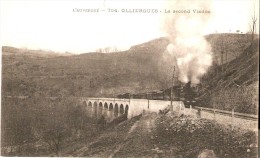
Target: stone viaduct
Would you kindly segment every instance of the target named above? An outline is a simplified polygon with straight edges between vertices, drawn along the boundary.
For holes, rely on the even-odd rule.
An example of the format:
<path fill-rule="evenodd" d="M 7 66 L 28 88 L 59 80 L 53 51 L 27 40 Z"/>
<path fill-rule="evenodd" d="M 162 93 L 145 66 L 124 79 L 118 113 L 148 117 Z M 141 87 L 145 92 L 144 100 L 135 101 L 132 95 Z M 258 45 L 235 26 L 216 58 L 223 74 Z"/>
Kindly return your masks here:
<path fill-rule="evenodd" d="M 127 118 L 131 118 L 140 114 L 144 112 L 144 111 L 155 112 L 157 113 L 165 108 L 170 105 L 170 101 L 158 100 L 136 99 L 127 99 L 107 98 L 81 98 L 80 101 L 86 109 L 86 110 L 90 116 L 98 118 L 103 115 L 106 119 L 107 121 L 111 121 L 116 118 L 123 114 L 126 114 Z M 185 109 L 184 105 L 182 101 L 173 101 L 173 109 L 176 110 L 183 110 Z"/>
<path fill-rule="evenodd" d="M 81 105 L 83 105 L 87 113 L 93 117 L 98 118 L 103 115 L 108 122 L 109 122 L 121 115 L 126 114 L 127 118 L 129 119 L 142 113 L 145 111 L 158 113 L 159 111 L 164 109 L 170 105 L 170 101 L 160 100 L 135 99 L 129 99 L 107 98 L 87 98 L 83 97 L 79 99 Z M 218 113 L 214 114 L 214 109 L 210 109 L 206 110 L 200 109 L 200 110 L 192 108 L 185 108 L 183 101 L 173 101 L 173 111 L 179 111 L 184 114 L 191 115 L 202 118 L 214 120 L 221 124 L 229 124 L 233 126 L 238 126 L 241 128 L 248 129 L 257 130 L 258 118 L 257 114 L 255 117 L 257 119 L 251 119 L 244 116 L 246 114 L 243 114 L 243 117 L 234 115 L 234 116 L 228 114 L 222 110 L 222 113 Z"/>

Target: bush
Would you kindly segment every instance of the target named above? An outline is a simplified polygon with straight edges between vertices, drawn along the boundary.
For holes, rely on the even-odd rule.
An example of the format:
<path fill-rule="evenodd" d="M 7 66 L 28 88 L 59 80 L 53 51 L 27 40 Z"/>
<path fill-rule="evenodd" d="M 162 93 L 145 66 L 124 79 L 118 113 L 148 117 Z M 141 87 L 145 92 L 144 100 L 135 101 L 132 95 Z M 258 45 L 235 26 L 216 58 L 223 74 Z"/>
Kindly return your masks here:
<path fill-rule="evenodd" d="M 256 143 L 256 134 L 251 131 L 247 131 L 239 129 L 231 130 L 231 128 L 228 128 L 213 121 L 204 119 L 197 119 L 190 116 L 185 116 L 183 115 L 179 117 L 175 116 L 169 116 L 163 115 L 158 117 L 156 121 L 158 125 L 157 128 L 157 135 L 161 137 L 157 138 L 162 142 L 176 146 L 180 148 L 178 153 L 186 157 L 196 157 L 204 149 L 208 149 L 213 150 L 220 157 L 231 157 L 229 158 L 238 157 L 247 157 L 247 154 L 251 154 L 250 157 L 256 157 L 256 153 L 254 152 Z M 247 153 L 248 149 L 250 149 L 250 153 Z"/>
<path fill-rule="evenodd" d="M 216 93 L 211 95 L 211 100 L 209 104 L 214 105 L 212 106 L 218 109 L 229 110 L 231 111 L 234 107 L 236 112 L 253 114 L 257 114 L 258 108 L 257 110 L 258 100 L 258 94 L 257 89 L 258 91 L 258 86 L 253 84 L 249 86 L 235 87 L 231 88 L 223 89 Z"/>
<path fill-rule="evenodd" d="M 40 144 L 36 142 L 41 142 L 40 145 L 45 145 L 44 153 L 46 155 L 39 155 L 41 156 L 45 156 L 49 154 L 49 152 L 54 152 L 58 155 L 60 151 L 66 142 L 72 138 L 73 140 L 76 135 L 72 132 L 75 131 L 77 135 L 79 133 L 80 138 L 89 137 L 95 132 L 90 131 L 93 129 L 93 121 L 86 114 L 83 107 L 78 104 L 76 100 L 70 97 L 64 98 L 49 99 L 44 97 L 32 97 L 24 99 L 14 98 L 3 98 L 2 105 L 1 139 L 2 137 L 1 143 L 2 147 L 11 148 L 12 152 L 8 151 L 2 152 L 3 155 L 8 156 L 39 156 L 37 151 L 32 149 L 28 150 L 29 148 L 33 148 L 35 144 Z M 46 146 L 47 143 L 50 146 Z"/>

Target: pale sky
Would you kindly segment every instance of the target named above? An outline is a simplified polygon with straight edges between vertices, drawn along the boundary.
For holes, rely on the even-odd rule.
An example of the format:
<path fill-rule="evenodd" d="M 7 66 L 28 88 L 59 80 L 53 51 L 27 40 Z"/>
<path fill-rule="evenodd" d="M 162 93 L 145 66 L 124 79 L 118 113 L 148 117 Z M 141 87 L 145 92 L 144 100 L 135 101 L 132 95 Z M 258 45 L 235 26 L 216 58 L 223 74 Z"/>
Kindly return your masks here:
<path fill-rule="evenodd" d="M 48 0 L 36 1 L 14 0 L 1 0 L 1 16 L 0 23 L 1 31 L 0 40 L 2 46 L 12 46 L 20 48 L 37 49 L 51 50 L 59 52 L 63 52 L 67 51 L 75 54 L 84 53 L 97 50 L 99 48 L 110 47 L 116 47 L 121 50 L 127 50 L 131 45 L 139 44 L 159 37 L 168 36 L 162 25 L 165 16 L 164 9 L 166 9 L 169 1 L 155 0 L 146 1 L 142 0 L 126 0 L 122 1 L 102 0 L 89 1 L 75 0 Z M 208 25 L 205 24 L 205 30 L 204 34 L 219 32 L 235 32 L 239 30 L 244 33 L 248 31 L 250 19 L 253 12 L 253 0 L 212 0 L 213 8 L 204 8 L 210 10 L 212 17 Z M 162 13 L 111 13 L 106 12 L 92 13 L 79 13 L 73 12 L 73 8 L 86 9 L 98 8 L 101 9 L 116 8 L 121 11 L 121 9 L 159 9 Z M 260 2 L 256 1 L 256 13 L 258 14 Z"/>

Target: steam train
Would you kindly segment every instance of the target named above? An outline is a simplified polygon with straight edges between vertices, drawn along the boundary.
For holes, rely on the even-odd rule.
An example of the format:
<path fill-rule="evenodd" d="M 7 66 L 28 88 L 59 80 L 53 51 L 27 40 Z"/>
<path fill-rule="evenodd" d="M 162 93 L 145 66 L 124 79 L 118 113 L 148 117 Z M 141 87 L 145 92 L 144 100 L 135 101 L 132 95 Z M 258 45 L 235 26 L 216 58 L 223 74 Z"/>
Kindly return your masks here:
<path fill-rule="evenodd" d="M 170 86 L 170 88 L 155 91 L 151 91 L 144 93 L 137 93 L 133 94 L 127 93 L 118 95 L 117 97 L 123 99 L 141 99 L 160 100 L 171 100 L 171 95 L 173 101 L 183 101 L 185 106 L 185 107 L 189 107 L 190 105 L 194 106 L 198 106 L 199 102 L 197 98 L 198 91 L 198 87 L 192 87 L 190 82 L 189 82 L 185 84 L 179 84 L 172 87 L 172 91 Z"/>

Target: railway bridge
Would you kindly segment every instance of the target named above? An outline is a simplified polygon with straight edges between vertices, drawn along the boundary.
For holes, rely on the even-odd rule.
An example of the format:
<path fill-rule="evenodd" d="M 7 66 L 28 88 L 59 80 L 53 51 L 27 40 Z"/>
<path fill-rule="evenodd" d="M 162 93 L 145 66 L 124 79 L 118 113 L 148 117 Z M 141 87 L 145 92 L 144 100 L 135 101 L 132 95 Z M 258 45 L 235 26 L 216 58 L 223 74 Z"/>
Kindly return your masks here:
<path fill-rule="evenodd" d="M 155 112 L 157 113 L 165 108 L 170 105 L 170 101 L 158 100 L 136 99 L 128 99 L 108 98 L 81 98 L 80 101 L 81 102 L 88 113 L 90 116 L 98 118 L 102 116 L 102 115 L 105 117 L 107 121 L 111 121 L 121 115 L 126 114 L 127 118 L 131 118 L 140 114 L 144 112 L 144 111 Z M 173 109 L 176 110 L 183 110 L 185 109 L 184 105 L 182 101 L 173 101 Z"/>

